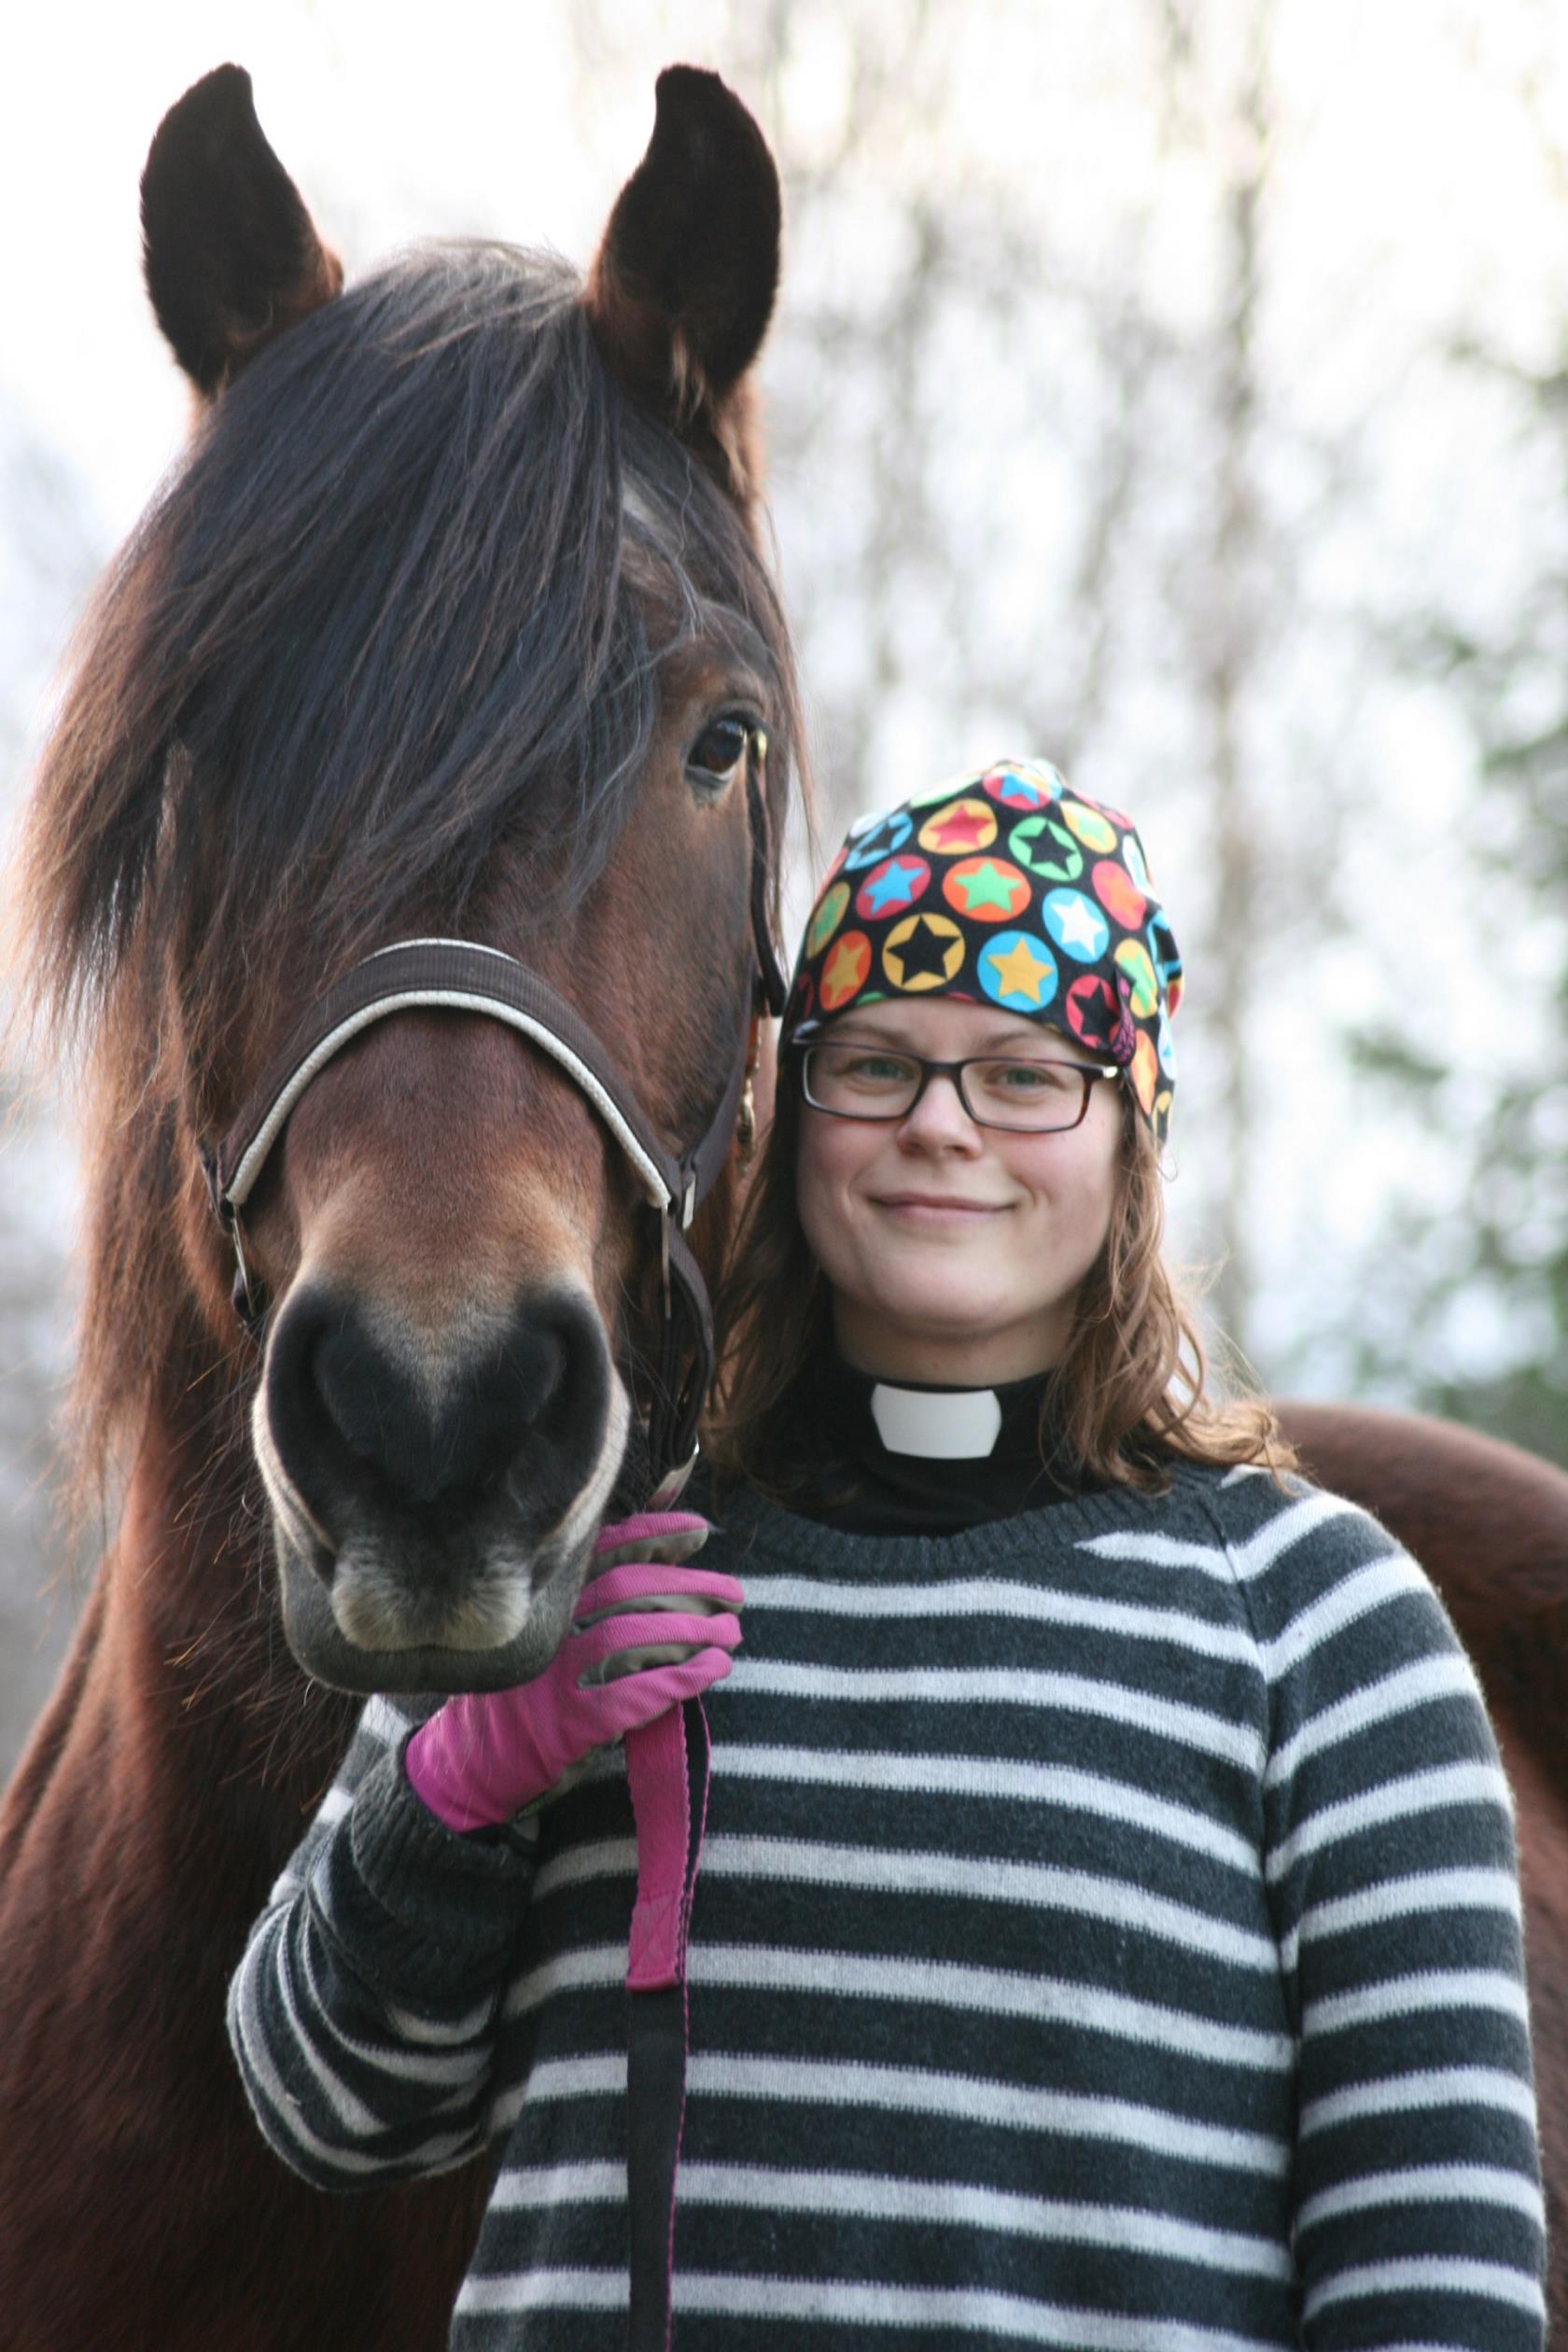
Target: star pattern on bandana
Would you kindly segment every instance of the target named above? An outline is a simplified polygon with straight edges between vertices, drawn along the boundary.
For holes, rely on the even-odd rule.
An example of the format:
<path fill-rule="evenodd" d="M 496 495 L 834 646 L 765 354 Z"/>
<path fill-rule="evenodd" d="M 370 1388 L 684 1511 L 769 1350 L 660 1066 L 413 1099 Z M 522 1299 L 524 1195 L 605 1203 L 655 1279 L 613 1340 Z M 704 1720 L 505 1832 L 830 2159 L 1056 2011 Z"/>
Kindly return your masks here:
<path fill-rule="evenodd" d="M 1029 900 L 1029 884 L 1015 867 L 985 857 L 967 861 L 951 870 L 944 883 L 944 896 L 965 914 L 982 918 L 1017 915 Z"/>
<path fill-rule="evenodd" d="M 1129 1059 L 1133 1046 L 1128 1042 L 1125 1055 L 1116 1053 L 1120 1010 L 1118 998 L 1106 980 L 1098 974 L 1085 974 L 1073 981 L 1068 991 L 1065 1009 L 1070 1031 L 1092 1050 L 1106 1050 L 1118 1059 Z"/>
<path fill-rule="evenodd" d="M 1159 1081 L 1159 1073 L 1156 1049 L 1146 1032 L 1140 1032 L 1137 1037 L 1130 1070 L 1131 1080 L 1140 1104 L 1146 1115 L 1151 1112 Z"/>
<path fill-rule="evenodd" d="M 882 813 L 862 820 L 861 831 L 847 844 L 846 871 L 860 872 L 903 848 L 909 840 L 914 828 L 911 817 L 901 809 Z"/>
<path fill-rule="evenodd" d="M 1154 968 L 1143 944 L 1136 939 L 1127 939 L 1115 949 L 1114 960 L 1117 967 L 1126 976 L 1130 991 L 1130 1009 L 1135 1018 L 1146 1019 L 1157 1012 L 1158 991 Z"/>
<path fill-rule="evenodd" d="M 1020 933 L 1006 934 L 983 959 L 987 986 L 1000 1001 L 1020 1000 L 1031 1008 L 1044 1004 L 1054 991 L 1057 974 L 1054 962 Z"/>
<path fill-rule="evenodd" d="M 967 798 L 956 801 L 924 824 L 917 838 L 922 848 L 949 855 L 984 849 L 996 838 L 997 822 L 994 811 L 982 801 Z"/>
<path fill-rule="evenodd" d="M 1083 850 L 1060 823 L 1043 814 L 1022 819 L 1010 833 L 1007 846 L 1013 858 L 1030 872 L 1052 883 L 1072 883 L 1082 875 L 1085 861 Z"/>
<path fill-rule="evenodd" d="M 905 908 L 921 893 L 930 877 L 930 868 L 922 859 L 896 857 L 872 874 L 861 887 L 857 899 L 857 911 L 863 919 Z"/>
<path fill-rule="evenodd" d="M 883 969 L 895 987 L 909 992 L 919 992 L 944 985 L 955 977 L 964 959 L 964 939 L 957 924 L 941 916 L 921 913 L 898 925 L 889 936 L 883 950 Z"/>
<path fill-rule="evenodd" d="M 1049 935 L 1063 950 L 1079 961 L 1096 960 L 1105 953 L 1110 937 L 1110 926 L 1104 914 L 1080 891 L 1063 889 L 1050 892 L 1043 901 L 1042 910 Z"/>
<path fill-rule="evenodd" d="M 1102 811 L 1088 805 L 1076 798 L 1067 798 L 1059 805 L 1063 821 L 1080 843 L 1098 854 L 1108 854 L 1115 850 L 1118 842 L 1115 830 Z"/>
<path fill-rule="evenodd" d="M 821 896 L 807 932 L 806 950 L 808 956 L 817 956 L 832 938 L 848 905 L 849 889 L 847 883 L 838 882 L 828 888 Z"/>
<path fill-rule="evenodd" d="M 1060 796 L 1065 788 L 1061 777 L 1054 770 L 1030 770 L 1006 763 L 987 772 L 982 779 L 982 789 L 989 797 L 1011 809 L 1038 810 Z"/>
<path fill-rule="evenodd" d="M 861 987 L 871 969 L 872 953 L 869 942 L 861 932 L 849 932 L 841 937 L 834 946 L 821 975 L 820 1000 L 825 1011 L 839 1010 Z"/>

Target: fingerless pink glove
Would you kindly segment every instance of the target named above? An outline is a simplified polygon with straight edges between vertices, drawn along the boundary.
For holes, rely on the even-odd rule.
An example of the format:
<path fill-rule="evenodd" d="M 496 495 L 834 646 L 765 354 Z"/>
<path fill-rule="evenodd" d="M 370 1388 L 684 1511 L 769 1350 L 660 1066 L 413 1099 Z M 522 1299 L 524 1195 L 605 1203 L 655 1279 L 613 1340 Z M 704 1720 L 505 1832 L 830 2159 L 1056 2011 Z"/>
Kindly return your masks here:
<path fill-rule="evenodd" d="M 599 1748 L 727 1676 L 740 1636 L 741 1587 L 731 1577 L 682 1565 L 707 1540 L 707 1523 L 692 1513 L 639 1514 L 601 1531 L 567 1638 L 550 1665 L 532 1681 L 503 1691 L 453 1697 L 412 1736 L 404 1755 L 407 1778 L 426 1806 L 449 1827 L 460 1833 L 507 1821 L 522 1807 L 552 1790 L 568 1770 Z"/>

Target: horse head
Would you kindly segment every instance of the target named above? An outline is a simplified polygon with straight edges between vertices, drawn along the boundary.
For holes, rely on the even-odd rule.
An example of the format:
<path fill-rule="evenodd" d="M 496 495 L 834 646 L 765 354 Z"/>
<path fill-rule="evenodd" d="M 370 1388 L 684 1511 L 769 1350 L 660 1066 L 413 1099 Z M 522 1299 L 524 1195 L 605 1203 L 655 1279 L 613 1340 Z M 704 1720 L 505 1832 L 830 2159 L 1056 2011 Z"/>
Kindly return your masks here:
<path fill-rule="evenodd" d="M 678 1155 L 718 1119 L 755 1003 L 758 831 L 777 840 L 797 725 L 790 643 L 756 539 L 757 444 L 748 378 L 771 314 L 779 263 L 778 180 L 758 127 L 716 76 L 680 67 L 660 76 L 652 142 L 618 200 L 586 280 L 552 259 L 475 241 L 423 248 L 350 287 L 256 119 L 247 76 L 228 65 L 194 86 L 160 126 L 142 183 L 147 280 L 157 318 L 197 399 L 191 446 L 107 581 L 44 766 L 32 838 L 31 893 L 49 982 L 88 1014 L 97 1061 L 87 1401 L 102 1430 L 127 1425 L 161 1392 L 169 1413 L 245 1395 L 291 1648 L 307 1670 L 344 1689 L 494 1687 L 538 1673 L 562 1639 L 591 1543 L 646 1409 L 660 1309 L 660 1229 L 600 1113 L 559 1060 L 502 1022 L 426 1001 L 364 1027 L 300 1091 L 243 1211 L 244 1277 L 268 1303 L 259 1375 L 234 1335 L 231 1255 L 198 1172 L 308 1005 L 364 959 L 410 937 L 458 938 L 522 960 L 606 1046 L 656 1138 Z M 698 1259 L 721 1247 L 730 1202 L 721 1183 L 693 1232 Z"/>

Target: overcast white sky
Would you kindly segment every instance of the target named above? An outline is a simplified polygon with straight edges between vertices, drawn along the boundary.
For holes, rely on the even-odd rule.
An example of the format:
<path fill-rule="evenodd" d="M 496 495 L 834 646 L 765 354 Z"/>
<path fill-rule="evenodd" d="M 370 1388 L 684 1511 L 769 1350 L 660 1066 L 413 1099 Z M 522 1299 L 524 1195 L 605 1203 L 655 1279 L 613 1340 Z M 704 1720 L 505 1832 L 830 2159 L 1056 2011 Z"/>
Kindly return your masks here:
<path fill-rule="evenodd" d="M 147 318 L 139 280 L 135 200 L 138 173 L 158 117 L 193 78 L 227 58 L 249 66 L 267 133 L 353 267 L 417 234 L 478 231 L 585 253 L 617 179 L 646 139 L 658 65 L 685 55 L 744 77 L 745 61 L 724 53 L 712 6 L 622 0 L 612 12 L 614 55 L 585 120 L 579 119 L 564 0 L 472 0 L 402 9 L 366 0 L 154 0 L 138 8 L 65 0 L 12 12 L 0 91 L 0 215 L 9 225 L 0 387 L 65 448 L 93 485 L 109 533 L 127 526 L 180 433 L 183 397 Z M 1274 62 L 1282 102 L 1281 166 L 1309 175 L 1311 199 L 1294 207 L 1276 272 L 1304 306 L 1277 328 L 1299 343 L 1325 413 L 1365 388 L 1364 343 L 1379 322 L 1356 316 L 1355 291 L 1373 273 L 1415 312 L 1449 318 L 1468 280 L 1477 310 L 1527 349 L 1568 301 L 1568 251 L 1543 248 L 1542 143 L 1521 135 L 1518 88 L 1533 72 L 1542 119 L 1568 155 L 1568 10 L 1530 0 L 1280 0 Z M 1046 188 L 1052 215 L 1090 267 L 1112 187 L 1125 208 L 1155 170 L 1141 78 L 1127 68 L 1156 13 L 1147 0 L 1045 0 L 998 23 L 983 0 L 934 0 L 953 19 L 953 75 L 965 98 L 959 132 L 969 168 Z M 1160 161 L 1155 236 L 1172 315 L 1200 286 L 1207 160 L 1195 149 L 1185 172 Z M 798 134 L 816 119 L 830 138 L 843 100 L 843 44 L 833 21 L 887 0 L 843 0 L 840 10 L 805 10 L 805 33 L 781 93 Z M 1231 0 L 1207 0 L 1200 10 L 1211 78 L 1225 79 Z"/>

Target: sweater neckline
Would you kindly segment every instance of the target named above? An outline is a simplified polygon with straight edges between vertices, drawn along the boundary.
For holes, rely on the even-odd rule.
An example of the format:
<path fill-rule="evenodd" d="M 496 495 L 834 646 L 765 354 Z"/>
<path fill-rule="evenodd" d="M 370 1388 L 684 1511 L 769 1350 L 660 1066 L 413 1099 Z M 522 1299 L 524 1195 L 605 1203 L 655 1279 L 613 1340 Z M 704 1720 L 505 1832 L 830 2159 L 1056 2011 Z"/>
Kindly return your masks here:
<path fill-rule="evenodd" d="M 1213 1466 L 1175 1460 L 1168 1464 L 1170 1486 L 1161 1494 L 1115 1485 L 1059 1496 L 1005 1518 L 940 1534 L 859 1533 L 829 1525 L 750 1490 L 739 1489 L 722 1495 L 721 1525 L 733 1533 L 747 1533 L 794 1557 L 808 1551 L 815 1571 L 839 1566 L 846 1570 L 876 1571 L 897 1562 L 903 1568 L 993 1570 L 1015 1558 L 1037 1561 L 1043 1547 L 1071 1546 L 1094 1535 L 1126 1529 L 1148 1511 L 1168 1508 L 1184 1491 L 1215 1485 L 1223 1473 Z"/>

